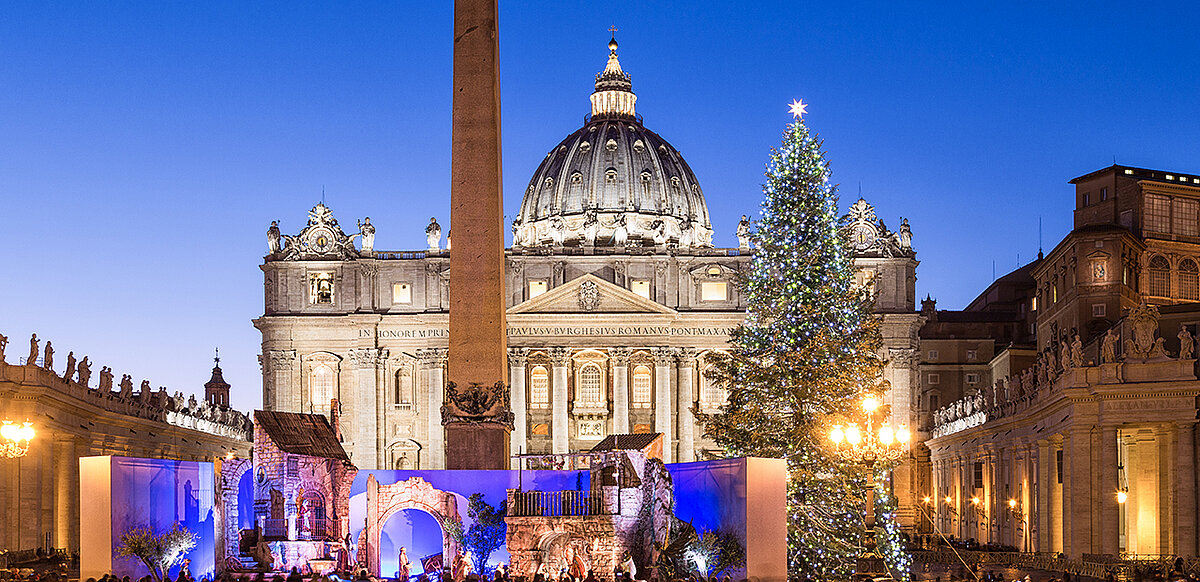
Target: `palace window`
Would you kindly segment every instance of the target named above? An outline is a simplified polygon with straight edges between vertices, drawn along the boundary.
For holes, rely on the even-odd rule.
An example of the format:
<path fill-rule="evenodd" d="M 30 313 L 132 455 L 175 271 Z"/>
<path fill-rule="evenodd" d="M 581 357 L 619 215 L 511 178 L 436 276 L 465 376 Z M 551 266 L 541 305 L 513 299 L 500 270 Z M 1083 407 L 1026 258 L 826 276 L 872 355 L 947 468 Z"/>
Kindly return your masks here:
<path fill-rule="evenodd" d="M 1200 202 L 1194 199 L 1178 198 L 1173 199 L 1173 218 L 1174 234 L 1189 236 L 1200 236 Z"/>
<path fill-rule="evenodd" d="M 334 290 L 333 273 L 329 272 L 318 272 L 309 274 L 310 290 L 309 291 L 310 304 L 332 304 Z"/>
<path fill-rule="evenodd" d="M 649 408 L 651 399 L 651 372 L 648 366 L 640 365 L 634 369 L 632 383 L 632 408 Z"/>
<path fill-rule="evenodd" d="M 939 354 L 938 350 L 929 350 L 928 353 L 928 360 L 934 361 L 939 359 Z"/>
<path fill-rule="evenodd" d="M 1102 318 L 1106 317 L 1106 304 L 1092 304 L 1092 316 L 1095 318 Z"/>
<path fill-rule="evenodd" d="M 722 281 L 705 281 L 700 283 L 701 301 L 725 301 L 728 299 L 726 282 Z"/>
<path fill-rule="evenodd" d="M 602 402 L 602 375 L 599 367 L 594 364 L 588 364 L 581 369 L 580 374 L 579 396 L 578 400 L 587 403 L 598 403 Z"/>
<path fill-rule="evenodd" d="M 1159 255 L 1152 258 L 1149 263 L 1149 285 L 1148 294 L 1152 296 L 1162 297 L 1166 297 L 1170 296 L 1170 265 L 1166 258 Z"/>
<path fill-rule="evenodd" d="M 977 350 L 970 349 L 966 351 L 966 359 L 969 361 L 975 361 L 977 358 Z"/>
<path fill-rule="evenodd" d="M 412 402 L 410 376 L 408 368 L 402 368 L 397 370 L 394 377 L 395 381 L 394 402 L 397 406 L 410 406 Z"/>
<path fill-rule="evenodd" d="M 647 299 L 651 299 L 651 282 L 648 280 L 635 280 L 631 282 L 631 291 L 636 294 L 641 296 Z"/>
<path fill-rule="evenodd" d="M 940 377 L 938 373 L 929 373 L 927 377 L 928 379 L 928 384 L 933 385 L 940 384 Z"/>
<path fill-rule="evenodd" d="M 528 282 L 528 298 L 532 299 L 548 291 L 548 283 L 544 280 L 533 280 Z"/>
<path fill-rule="evenodd" d="M 1200 301 L 1200 270 L 1198 270 L 1197 263 L 1190 259 L 1183 259 L 1179 265 L 1179 298 L 1183 300 L 1192 301 Z"/>
<path fill-rule="evenodd" d="M 968 373 L 965 378 L 967 384 L 977 384 L 979 381 L 979 374 L 975 373 Z"/>
<path fill-rule="evenodd" d="M 536 366 L 531 370 L 530 383 L 530 404 L 531 408 L 547 408 L 549 403 L 549 380 L 547 371 L 544 366 Z"/>
<path fill-rule="evenodd" d="M 937 410 L 939 405 L 939 398 L 937 394 L 929 394 L 929 410 L 932 411 Z"/>
<path fill-rule="evenodd" d="M 312 370 L 310 377 L 310 401 L 312 406 L 324 408 L 330 406 L 334 391 L 334 372 L 328 364 L 322 363 L 315 366 Z"/>
<path fill-rule="evenodd" d="M 1166 196 L 1148 194 L 1145 196 L 1144 219 L 1144 229 L 1146 230 L 1164 233 L 1170 233 L 1170 198 Z"/>
<path fill-rule="evenodd" d="M 393 283 L 393 304 L 410 304 L 412 301 L 412 286 L 406 282 L 404 283 Z"/>

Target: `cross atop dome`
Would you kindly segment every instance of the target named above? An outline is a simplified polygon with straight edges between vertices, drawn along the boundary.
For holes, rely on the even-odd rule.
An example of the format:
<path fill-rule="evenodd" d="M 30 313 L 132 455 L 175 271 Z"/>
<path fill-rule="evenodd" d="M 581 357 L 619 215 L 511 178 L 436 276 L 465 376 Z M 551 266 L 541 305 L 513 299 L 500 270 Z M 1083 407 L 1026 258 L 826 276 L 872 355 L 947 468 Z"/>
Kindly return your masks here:
<path fill-rule="evenodd" d="M 596 75 L 595 90 L 591 96 L 592 110 L 592 117 L 635 117 L 635 107 L 636 97 L 632 91 L 630 75 L 622 70 L 616 51 L 618 46 L 615 36 L 616 26 L 609 29 L 613 35 L 608 45 L 610 53 L 604 70 Z"/>

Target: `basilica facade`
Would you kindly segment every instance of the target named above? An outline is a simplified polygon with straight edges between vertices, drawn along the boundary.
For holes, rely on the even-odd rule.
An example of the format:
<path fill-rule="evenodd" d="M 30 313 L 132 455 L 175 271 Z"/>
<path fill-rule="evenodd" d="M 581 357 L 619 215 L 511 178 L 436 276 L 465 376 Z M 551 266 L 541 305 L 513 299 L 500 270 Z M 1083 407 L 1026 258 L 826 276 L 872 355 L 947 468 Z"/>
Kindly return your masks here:
<path fill-rule="evenodd" d="M 636 112 L 630 77 L 621 67 L 613 41 L 604 70 L 597 75 L 587 122 L 551 149 L 533 173 L 512 228 L 512 248 L 506 249 L 510 403 L 515 416 L 510 446 L 513 453 L 564 453 L 587 450 L 609 434 L 663 433 L 666 462 L 687 462 L 719 454 L 693 415 L 720 411 L 726 397 L 725 390 L 708 379 L 705 355 L 728 348 L 729 333 L 743 321 L 747 304 L 733 281 L 751 265 L 747 220 L 738 225 L 739 248 L 715 248 L 706 199 L 691 168 L 671 144 L 645 127 Z M 268 410 L 336 414 L 341 436 L 356 466 L 365 469 L 444 468 L 442 409 L 449 328 L 448 282 L 451 241 L 434 219 L 426 230 L 428 249 L 392 253 L 374 249 L 375 226 L 366 221 L 350 234 L 342 229 L 327 206 L 315 206 L 304 229 L 290 236 L 272 225 L 264 264 L 265 314 L 254 322 L 263 338 L 264 405 Z M 851 206 L 848 234 L 854 242 L 861 284 L 873 286 L 883 320 L 894 423 L 913 425 L 916 340 L 920 317 L 914 308 L 915 257 L 906 220 L 896 233 L 887 228 L 864 199 Z"/>

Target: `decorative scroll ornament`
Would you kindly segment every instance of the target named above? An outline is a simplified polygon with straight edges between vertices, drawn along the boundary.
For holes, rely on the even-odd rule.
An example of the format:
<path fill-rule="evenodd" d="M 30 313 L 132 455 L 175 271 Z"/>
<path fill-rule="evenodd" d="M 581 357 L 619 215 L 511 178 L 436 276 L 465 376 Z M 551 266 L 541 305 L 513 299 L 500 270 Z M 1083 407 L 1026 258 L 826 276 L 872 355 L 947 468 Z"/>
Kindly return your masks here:
<path fill-rule="evenodd" d="M 1168 357 L 1163 346 L 1164 340 L 1160 337 L 1155 337 L 1158 330 L 1160 314 L 1156 306 L 1150 305 L 1144 301 L 1139 305 L 1132 309 L 1126 319 L 1128 325 L 1132 330 L 1132 338 L 1125 340 L 1125 360 L 1138 360 L 1167 359 Z"/>
<path fill-rule="evenodd" d="M 599 307 L 600 301 L 600 295 L 598 286 L 595 282 L 590 280 L 582 282 L 578 288 L 577 295 L 578 303 L 581 309 L 589 312 L 594 311 Z"/>
<path fill-rule="evenodd" d="M 321 203 L 310 209 L 308 225 L 295 236 L 281 235 L 283 243 L 278 245 L 279 250 L 275 251 L 278 243 L 273 241 L 275 233 L 269 230 L 269 246 L 273 256 L 283 260 L 321 259 L 328 260 L 344 260 L 356 258 L 361 255 L 354 245 L 354 239 L 362 235 L 362 232 L 348 236 L 341 228 L 328 207 Z"/>
<path fill-rule="evenodd" d="M 491 387 L 487 387 L 480 383 L 472 382 L 464 389 L 460 390 L 455 382 L 449 381 L 446 386 L 446 402 L 441 409 L 443 424 L 460 423 L 497 423 L 507 425 L 511 430 L 515 418 L 509 407 L 509 389 L 503 381 L 498 381 Z"/>

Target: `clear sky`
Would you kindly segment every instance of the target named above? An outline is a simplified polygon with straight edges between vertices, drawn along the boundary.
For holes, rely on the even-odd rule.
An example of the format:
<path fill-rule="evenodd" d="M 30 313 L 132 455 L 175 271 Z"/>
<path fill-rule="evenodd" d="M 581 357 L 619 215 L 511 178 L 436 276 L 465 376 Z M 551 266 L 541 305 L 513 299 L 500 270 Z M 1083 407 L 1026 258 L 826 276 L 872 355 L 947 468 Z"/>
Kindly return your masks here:
<path fill-rule="evenodd" d="M 451 43 L 451 2 L 21 2 L 0 0 L 0 235 L 4 241 L 0 332 L 9 336 L 8 362 L 24 357 L 31 331 L 55 343 L 60 363 L 70 350 L 123 373 L 178 391 L 201 392 L 217 345 L 236 408 L 260 406 L 259 335 L 250 322 L 263 311 L 261 263 L 269 221 L 294 234 L 322 194 L 344 226 L 368 215 L 377 227 L 377 250 L 421 249 L 429 216 L 448 222 Z M 644 122 L 683 152 L 707 194 L 718 246 L 731 246 L 738 216 L 757 213 L 764 163 L 789 119 L 786 104 L 795 97 L 810 103 L 807 124 L 822 136 L 845 207 L 862 193 L 891 227 L 909 217 L 919 258 L 918 295 L 932 294 L 943 308 L 961 308 L 992 280 L 1037 254 L 1039 216 L 1047 251 L 1071 228 L 1072 178 L 1114 163 L 1200 174 L 1200 11 L 1195 3 L 671 2 L 603 1 L 501 2 L 501 27 L 505 208 L 515 214 L 528 179 L 546 152 L 583 123 L 595 73 L 605 65 L 609 26 L 617 25 L 622 65 L 631 74 Z"/>

